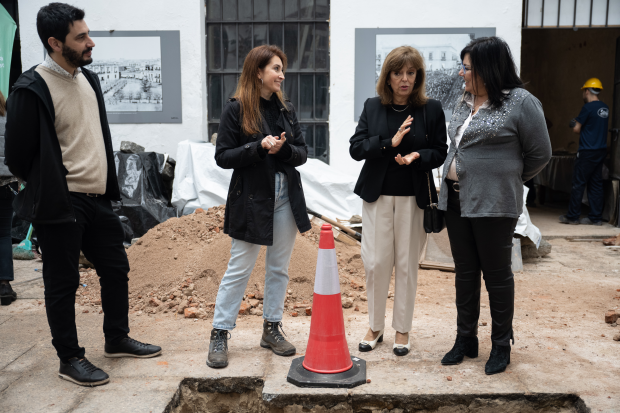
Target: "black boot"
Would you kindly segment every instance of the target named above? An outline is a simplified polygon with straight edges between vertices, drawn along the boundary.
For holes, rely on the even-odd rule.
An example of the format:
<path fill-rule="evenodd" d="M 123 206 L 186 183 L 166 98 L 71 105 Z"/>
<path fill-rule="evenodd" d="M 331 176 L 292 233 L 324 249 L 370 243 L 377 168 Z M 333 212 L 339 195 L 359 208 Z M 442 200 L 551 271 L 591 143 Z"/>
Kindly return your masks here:
<path fill-rule="evenodd" d="M 4 306 L 10 305 L 12 302 L 16 300 L 17 296 L 17 295 L 12 289 L 11 285 L 7 282 L 8 283 L 0 283 L 0 304 Z"/>
<path fill-rule="evenodd" d="M 457 336 L 455 343 L 452 349 L 445 355 L 441 361 L 441 365 L 455 365 L 461 363 L 465 356 L 472 358 L 478 357 L 478 337 L 466 337 L 458 335 Z"/>
<path fill-rule="evenodd" d="M 213 328 L 211 333 L 207 365 L 212 368 L 222 368 L 228 366 L 228 351 L 227 342 L 229 334 L 228 330 L 222 330 Z"/>
<path fill-rule="evenodd" d="M 271 322 L 264 320 L 263 333 L 260 343 L 260 347 L 271 349 L 276 355 L 283 356 L 290 356 L 296 354 L 296 348 L 291 343 L 287 341 L 279 330 L 282 326 L 282 322 Z"/>
<path fill-rule="evenodd" d="M 507 346 L 492 344 L 492 348 L 489 359 L 485 366 L 485 372 L 487 375 L 491 375 L 503 372 L 505 371 L 508 364 L 510 364 L 510 357 L 511 349 L 510 345 Z"/>
<path fill-rule="evenodd" d="M 96 367 L 85 358 L 81 359 L 74 357 L 66 363 L 60 362 L 59 377 L 79 385 L 91 387 L 109 383 L 109 376 L 102 370 Z"/>

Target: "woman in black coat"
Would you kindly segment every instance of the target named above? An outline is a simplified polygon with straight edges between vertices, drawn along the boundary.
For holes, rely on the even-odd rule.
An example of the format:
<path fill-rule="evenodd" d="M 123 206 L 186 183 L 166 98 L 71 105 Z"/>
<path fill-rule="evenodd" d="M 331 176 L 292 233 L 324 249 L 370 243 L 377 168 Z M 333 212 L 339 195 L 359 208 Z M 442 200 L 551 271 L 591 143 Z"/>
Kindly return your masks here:
<path fill-rule="evenodd" d="M 425 96 L 425 65 L 422 55 L 413 47 L 403 46 L 391 51 L 386 58 L 377 85 L 378 97 L 366 100 L 355 134 L 350 140 L 350 154 L 357 161 L 365 161 L 354 191 L 364 200 L 362 214 L 364 226 L 361 255 L 365 266 L 370 329 L 359 345 L 359 351 L 371 351 L 383 338 L 386 303 L 392 273 L 395 268 L 394 306 L 392 327 L 397 331 L 392 351 L 398 356 L 406 355 L 410 348 L 409 332 L 411 328 L 417 284 L 419 254 L 426 236 L 423 226 L 423 209 L 432 202 L 438 202 L 431 170 L 443 164 L 447 151 L 445 117 L 440 103 Z"/>
<path fill-rule="evenodd" d="M 226 203 L 224 231 L 232 237 L 231 257 L 227 270 L 221 282 L 217 296 L 207 365 L 214 368 L 225 367 L 228 363 L 227 342 L 229 331 L 233 329 L 246 286 L 262 245 L 267 245 L 263 316 L 264 322 L 260 347 L 269 348 L 278 355 L 286 356 L 295 354 L 296 348 L 285 339 L 280 330 L 288 279 L 288 268 L 297 232 L 305 232 L 311 228 L 307 213 L 300 175 L 295 168 L 307 161 L 307 148 L 293 106 L 284 99 L 281 87 L 287 62 L 285 54 L 275 46 L 264 45 L 252 49 L 246 58 L 235 96 L 226 104 L 220 119 L 215 157 L 217 164 L 224 169 L 234 169 Z"/>

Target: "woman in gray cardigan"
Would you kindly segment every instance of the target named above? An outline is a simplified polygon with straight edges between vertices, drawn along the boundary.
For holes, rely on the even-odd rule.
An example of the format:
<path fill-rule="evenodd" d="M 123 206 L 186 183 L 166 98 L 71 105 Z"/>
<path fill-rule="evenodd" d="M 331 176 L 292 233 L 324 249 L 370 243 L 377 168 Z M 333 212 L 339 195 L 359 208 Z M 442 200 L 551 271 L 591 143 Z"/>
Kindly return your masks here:
<path fill-rule="evenodd" d="M 443 365 L 459 364 L 465 356 L 478 357 L 477 327 L 480 309 L 481 270 L 488 290 L 492 322 L 492 350 L 485 368 L 486 374 L 502 373 L 510 362 L 510 339 L 514 341 L 512 326 L 514 310 L 514 284 L 511 262 L 512 241 L 516 224 L 523 207 L 523 182 L 532 178 L 550 161 L 551 147 L 541 102 L 523 88 L 507 43 L 496 37 L 474 39 L 461 52 L 462 68 L 459 74 L 465 80 L 465 93 L 455 108 L 448 129 L 451 144 L 445 163 L 438 208 L 444 211 L 456 272 L 457 337 L 453 347 L 442 360 Z"/>

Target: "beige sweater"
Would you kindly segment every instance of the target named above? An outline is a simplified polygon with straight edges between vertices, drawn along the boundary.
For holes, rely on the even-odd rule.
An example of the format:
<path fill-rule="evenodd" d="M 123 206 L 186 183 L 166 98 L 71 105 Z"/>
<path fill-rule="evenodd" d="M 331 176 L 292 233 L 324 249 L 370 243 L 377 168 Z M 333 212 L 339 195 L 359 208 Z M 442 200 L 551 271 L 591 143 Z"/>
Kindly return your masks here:
<path fill-rule="evenodd" d="M 106 193 L 107 173 L 107 164 L 103 134 L 100 120 L 99 109 L 96 94 L 88 81 L 82 73 L 73 78 L 58 73 L 40 64 L 36 69 L 45 81 L 50 91 L 55 111 L 55 127 L 62 153 L 63 164 L 68 171 L 66 178 L 69 191 L 74 192 L 101 194 Z"/>

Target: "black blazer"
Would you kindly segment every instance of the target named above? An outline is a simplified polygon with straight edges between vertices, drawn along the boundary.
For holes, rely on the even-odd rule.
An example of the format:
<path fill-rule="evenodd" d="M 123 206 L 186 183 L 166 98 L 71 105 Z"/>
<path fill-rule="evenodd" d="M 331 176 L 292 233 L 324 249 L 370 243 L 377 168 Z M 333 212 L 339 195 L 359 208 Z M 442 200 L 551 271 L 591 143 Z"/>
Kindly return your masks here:
<path fill-rule="evenodd" d="M 350 138 L 350 155 L 357 161 L 366 160 L 355 187 L 354 192 L 367 202 L 375 202 L 379 197 L 385 176 L 391 156 L 385 153 L 381 146 L 381 141 L 393 137 L 388 130 L 387 117 L 388 106 L 382 105 L 379 97 L 374 97 L 366 100 L 355 134 Z M 414 108 L 414 120 L 415 128 L 408 132 L 423 135 L 427 133 L 428 139 L 428 147 L 417 151 L 421 156 L 412 163 L 412 169 L 415 194 L 418 207 L 422 209 L 429 205 L 429 189 L 426 173 L 440 166 L 444 163 L 447 153 L 447 138 L 445 117 L 440 101 L 429 99 L 426 105 L 426 132 L 423 111 L 423 107 Z M 433 198 L 433 202 L 437 202 L 437 195 L 433 179 L 430 179 L 430 191 Z"/>
<path fill-rule="evenodd" d="M 263 130 L 259 133 L 247 135 L 241 130 L 241 103 L 235 99 L 231 99 L 225 106 L 221 116 L 216 144 L 215 158 L 217 165 L 224 169 L 233 169 L 225 210 L 224 232 L 233 238 L 256 244 L 271 246 L 273 242 L 276 161 L 287 173 L 289 200 L 297 227 L 302 234 L 312 228 L 308 218 L 301 179 L 299 173 L 295 168 L 306 163 L 308 150 L 293 105 L 288 102 L 288 110 L 277 100 L 280 116 L 277 123 L 286 133 L 286 142 L 277 154 L 271 155 L 260 145 L 264 137 L 270 134 L 268 123 L 263 119 Z"/>

